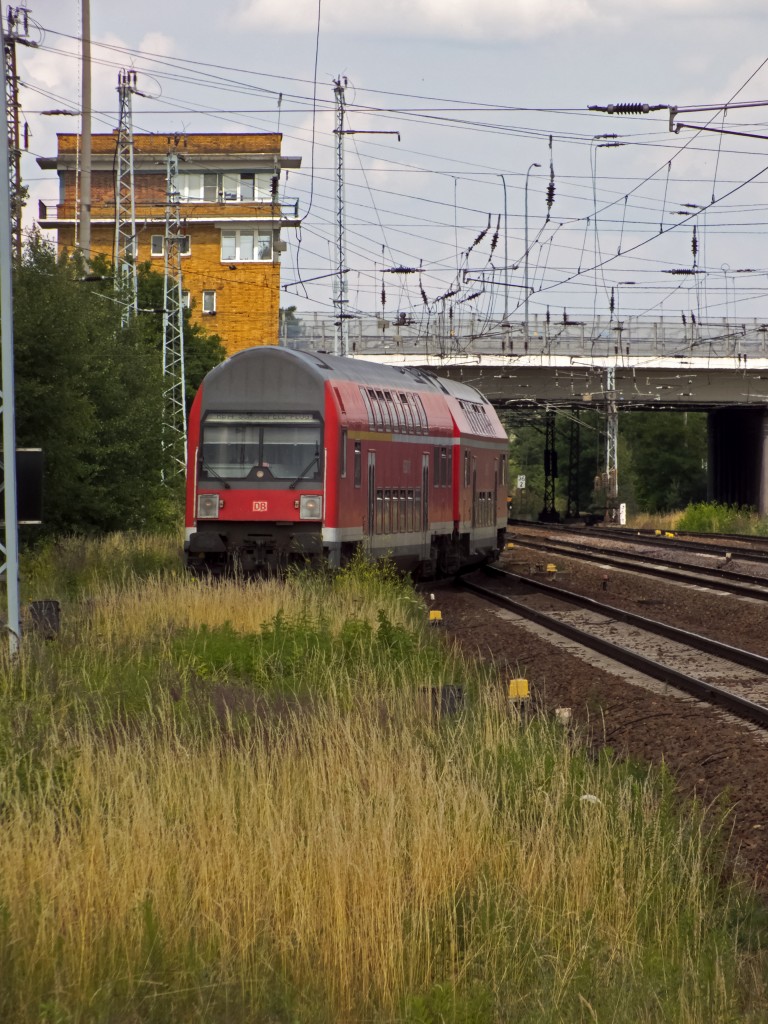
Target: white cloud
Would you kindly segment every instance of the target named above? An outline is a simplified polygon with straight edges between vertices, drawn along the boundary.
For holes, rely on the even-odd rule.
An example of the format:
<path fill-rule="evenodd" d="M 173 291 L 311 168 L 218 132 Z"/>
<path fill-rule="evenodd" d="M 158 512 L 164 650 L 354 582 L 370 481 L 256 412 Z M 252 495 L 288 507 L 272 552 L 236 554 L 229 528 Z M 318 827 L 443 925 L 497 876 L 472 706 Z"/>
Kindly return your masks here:
<path fill-rule="evenodd" d="M 462 0 L 329 0 L 322 5 L 321 32 L 380 34 L 415 37 L 466 39 L 473 40 L 529 38 L 545 35 L 597 18 L 595 0 L 486 0 L 473 6 Z M 317 0 L 248 0 L 242 7 L 240 18 L 241 24 L 269 31 L 294 32 L 313 32 L 317 22 Z"/>
<path fill-rule="evenodd" d="M 701 18 L 710 16 L 728 18 L 763 16 L 764 0 L 734 0 L 725 8 L 720 0 L 647 0 L 640 4 L 632 0 L 513 0 L 475 0 L 474 4 L 460 0 L 323 0 L 320 29 L 325 33 L 383 35 L 476 41 L 527 40 L 555 35 L 582 26 L 594 29 L 600 27 L 622 31 L 656 16 Z M 262 30 L 292 33 L 312 33 L 317 23 L 318 0 L 241 0 L 239 21 L 242 25 Z"/>

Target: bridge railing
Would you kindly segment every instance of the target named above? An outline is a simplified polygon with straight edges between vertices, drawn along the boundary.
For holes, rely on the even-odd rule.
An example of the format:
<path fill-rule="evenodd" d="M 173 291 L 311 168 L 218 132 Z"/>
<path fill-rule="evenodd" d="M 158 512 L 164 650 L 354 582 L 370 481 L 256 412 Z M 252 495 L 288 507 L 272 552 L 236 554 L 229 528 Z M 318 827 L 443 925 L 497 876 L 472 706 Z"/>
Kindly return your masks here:
<path fill-rule="evenodd" d="M 397 317 L 393 319 L 366 317 L 350 319 L 346 325 L 349 353 L 366 355 L 385 354 L 425 355 L 436 360 L 481 355 L 521 357 L 654 358 L 743 358 L 768 356 L 768 323 L 757 319 L 736 321 L 719 318 L 683 322 L 680 318 L 628 318 L 619 320 L 603 317 L 582 321 L 571 319 L 565 321 L 536 316 L 530 318 L 527 333 L 522 322 L 488 322 L 473 316 L 458 316 L 447 322 L 442 318 Z M 334 352 L 336 331 L 335 320 L 332 314 L 298 313 L 294 323 L 284 325 L 282 344 L 329 352 Z"/>

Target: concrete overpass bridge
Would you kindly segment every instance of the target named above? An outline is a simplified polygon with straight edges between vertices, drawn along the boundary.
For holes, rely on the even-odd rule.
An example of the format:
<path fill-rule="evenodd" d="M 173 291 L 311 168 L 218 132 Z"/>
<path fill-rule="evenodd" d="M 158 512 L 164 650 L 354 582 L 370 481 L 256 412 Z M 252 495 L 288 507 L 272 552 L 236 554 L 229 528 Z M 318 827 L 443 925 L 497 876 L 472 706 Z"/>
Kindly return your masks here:
<path fill-rule="evenodd" d="M 533 318 L 528 322 L 488 323 L 467 315 L 451 320 L 448 332 L 443 321 L 400 317 L 388 320 L 371 317 L 351 320 L 347 326 L 348 354 L 357 358 L 422 368 L 475 386 L 500 410 L 600 409 L 606 416 L 606 475 L 611 489 L 618 491 L 617 415 L 629 410 L 684 409 L 707 412 L 709 427 L 708 490 L 712 500 L 756 507 L 761 515 L 768 515 L 768 323 L 757 319 L 738 321 L 671 318 L 592 319 L 585 321 Z M 300 330 L 284 343 L 333 353 L 336 327 L 332 317 L 300 315 Z"/>

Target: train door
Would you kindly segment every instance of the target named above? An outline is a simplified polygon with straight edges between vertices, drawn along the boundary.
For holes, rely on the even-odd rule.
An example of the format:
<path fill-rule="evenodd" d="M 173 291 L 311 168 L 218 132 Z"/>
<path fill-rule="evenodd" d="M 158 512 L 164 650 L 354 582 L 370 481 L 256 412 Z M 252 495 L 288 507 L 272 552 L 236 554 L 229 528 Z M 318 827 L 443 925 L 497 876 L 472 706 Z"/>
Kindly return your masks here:
<path fill-rule="evenodd" d="M 368 483 L 367 518 L 366 531 L 370 538 L 373 536 L 375 527 L 376 509 L 375 469 L 376 457 L 376 451 L 368 451 Z"/>
<path fill-rule="evenodd" d="M 474 455 L 472 458 L 472 524 L 473 530 L 477 525 L 477 460 Z"/>
<path fill-rule="evenodd" d="M 426 533 L 429 529 L 430 520 L 429 515 L 429 472 L 430 458 L 429 453 L 424 453 L 422 457 L 422 530 Z"/>
<path fill-rule="evenodd" d="M 420 529 L 422 533 L 422 558 L 426 559 L 430 557 L 431 540 L 430 527 L 430 453 L 422 453 L 421 507 L 421 518 Z"/>

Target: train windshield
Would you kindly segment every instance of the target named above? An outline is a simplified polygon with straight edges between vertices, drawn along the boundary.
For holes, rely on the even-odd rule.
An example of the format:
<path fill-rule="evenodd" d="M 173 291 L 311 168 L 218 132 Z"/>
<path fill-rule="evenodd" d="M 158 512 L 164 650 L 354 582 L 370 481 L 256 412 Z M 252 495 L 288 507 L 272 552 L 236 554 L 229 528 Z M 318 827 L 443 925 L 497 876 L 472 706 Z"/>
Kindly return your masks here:
<path fill-rule="evenodd" d="M 322 435 L 320 422 L 310 414 L 272 413 L 253 414 L 211 413 L 205 418 L 202 429 L 200 479 L 229 481 L 244 480 L 318 481 L 322 479 Z"/>

